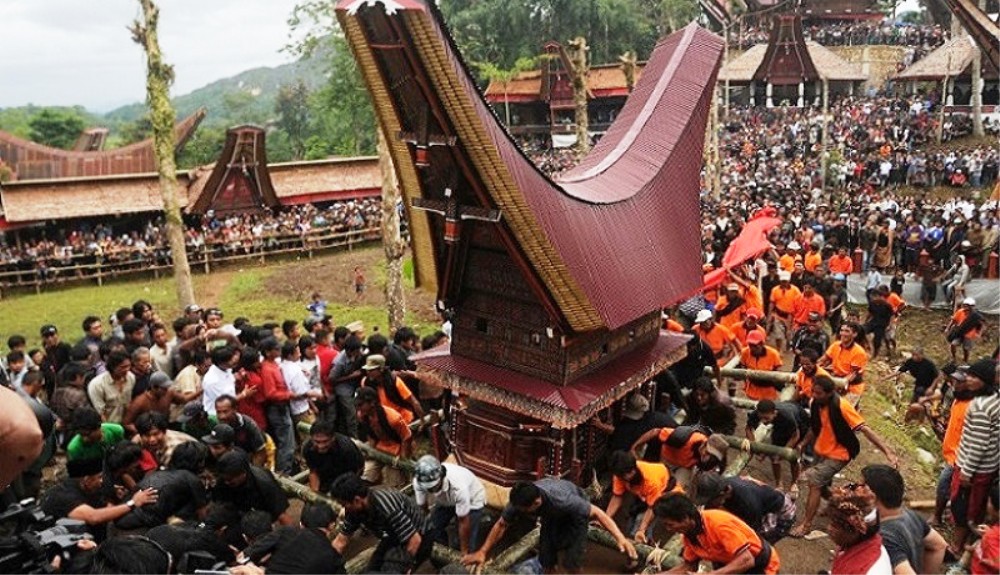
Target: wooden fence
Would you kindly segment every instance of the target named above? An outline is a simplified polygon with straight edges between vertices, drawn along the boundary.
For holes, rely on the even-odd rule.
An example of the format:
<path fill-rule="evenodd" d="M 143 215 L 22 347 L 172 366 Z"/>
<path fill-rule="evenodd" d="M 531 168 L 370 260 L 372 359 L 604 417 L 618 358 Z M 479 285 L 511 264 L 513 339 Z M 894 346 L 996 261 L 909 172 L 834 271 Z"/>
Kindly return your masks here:
<path fill-rule="evenodd" d="M 29 266 L 17 267 L 12 265 L 0 266 L 0 297 L 9 292 L 21 289 L 33 289 L 37 293 L 48 287 L 70 283 L 93 282 L 101 286 L 106 280 L 142 273 L 151 273 L 156 277 L 171 273 L 172 263 L 165 248 L 143 249 L 131 248 L 103 256 L 88 254 L 75 254 L 68 258 L 39 258 Z M 354 246 L 380 240 L 380 227 L 371 227 L 346 231 L 317 230 L 308 233 L 264 236 L 250 240 L 216 241 L 207 242 L 199 246 L 187 245 L 189 262 L 193 272 L 200 269 L 207 275 L 213 267 L 230 262 L 257 259 L 262 265 L 268 256 L 277 257 L 291 254 L 304 255 L 311 259 L 315 253 L 344 248 L 351 250 Z M 44 266 L 37 264 L 44 259 L 48 264 Z"/>

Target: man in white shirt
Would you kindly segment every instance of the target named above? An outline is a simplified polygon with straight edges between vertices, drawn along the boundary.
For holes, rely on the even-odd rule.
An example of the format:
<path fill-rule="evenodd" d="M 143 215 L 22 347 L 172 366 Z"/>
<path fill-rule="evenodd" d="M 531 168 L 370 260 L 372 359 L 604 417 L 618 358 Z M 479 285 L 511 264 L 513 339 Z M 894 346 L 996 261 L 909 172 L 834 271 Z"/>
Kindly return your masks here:
<path fill-rule="evenodd" d="M 206 412 L 211 416 L 216 415 L 215 400 L 222 395 L 236 396 L 235 377 L 231 371 L 239 360 L 240 352 L 232 347 L 226 345 L 215 349 L 211 353 L 212 365 L 204 375 L 202 379 L 202 402 Z"/>
<path fill-rule="evenodd" d="M 437 542 L 447 544 L 447 528 L 453 517 L 458 521 L 459 547 L 463 555 L 479 547 L 479 525 L 485 503 L 485 489 L 480 480 L 469 470 L 458 465 L 447 463 L 443 464 L 432 455 L 426 455 L 417 460 L 413 482 L 415 501 L 425 510 L 433 506 L 431 517 L 432 531 Z"/>
<path fill-rule="evenodd" d="M 293 397 L 289 403 L 292 419 L 297 423 L 304 421 L 311 424 L 315 419 L 314 415 L 315 411 L 310 404 L 310 400 L 322 398 L 322 392 L 311 387 L 309 381 L 299 363 L 301 356 L 297 343 L 293 341 L 287 341 L 281 346 L 281 361 L 279 366 L 286 384 Z"/>

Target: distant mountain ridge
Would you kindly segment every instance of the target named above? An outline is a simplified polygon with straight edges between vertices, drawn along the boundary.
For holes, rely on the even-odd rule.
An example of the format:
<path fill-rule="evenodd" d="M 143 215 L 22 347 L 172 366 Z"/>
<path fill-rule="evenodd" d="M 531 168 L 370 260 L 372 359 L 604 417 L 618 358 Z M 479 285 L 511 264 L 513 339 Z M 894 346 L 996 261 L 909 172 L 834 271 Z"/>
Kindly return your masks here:
<path fill-rule="evenodd" d="M 230 125 L 234 123 L 230 117 L 235 111 L 242 117 L 262 121 L 272 116 L 277 95 L 281 86 L 295 83 L 301 79 L 311 91 L 321 86 L 325 81 L 327 55 L 317 53 L 308 59 L 304 59 L 274 67 L 260 67 L 247 70 L 233 76 L 214 81 L 189 93 L 172 98 L 177 117 L 182 119 L 203 106 L 207 111 L 205 123 L 211 125 L 219 123 Z M 138 102 L 117 108 L 102 116 L 111 125 L 137 121 L 146 114 L 145 102 Z"/>

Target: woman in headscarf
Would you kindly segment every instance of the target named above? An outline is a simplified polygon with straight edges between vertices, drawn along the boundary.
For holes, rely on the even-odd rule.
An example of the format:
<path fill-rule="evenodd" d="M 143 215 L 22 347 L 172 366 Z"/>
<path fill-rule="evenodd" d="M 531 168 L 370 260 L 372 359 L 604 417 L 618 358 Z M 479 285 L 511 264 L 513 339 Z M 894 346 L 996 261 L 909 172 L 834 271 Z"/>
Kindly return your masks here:
<path fill-rule="evenodd" d="M 824 513 L 829 519 L 828 531 L 837 548 L 830 570 L 831 575 L 861 574 L 866 575 L 891 575 L 892 568 L 889 556 L 883 544 L 879 531 L 879 525 L 875 509 L 875 497 L 866 486 L 849 485 L 845 487 L 834 488 Z"/>

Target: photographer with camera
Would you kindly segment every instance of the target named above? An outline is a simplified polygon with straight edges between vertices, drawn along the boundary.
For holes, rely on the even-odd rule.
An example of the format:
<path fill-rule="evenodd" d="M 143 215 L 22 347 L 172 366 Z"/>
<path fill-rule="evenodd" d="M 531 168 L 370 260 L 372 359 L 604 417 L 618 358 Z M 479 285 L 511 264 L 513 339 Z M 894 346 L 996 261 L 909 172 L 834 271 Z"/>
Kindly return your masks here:
<path fill-rule="evenodd" d="M 103 460 L 95 458 L 71 460 L 67 464 L 68 478 L 50 489 L 45 495 L 41 504 L 42 510 L 51 517 L 76 519 L 86 523 L 89 531 L 99 543 L 106 538 L 107 524 L 124 516 L 134 509 L 156 502 L 158 497 L 156 489 L 150 488 L 137 491 L 124 504 L 108 505 L 102 492 L 103 476 Z"/>

